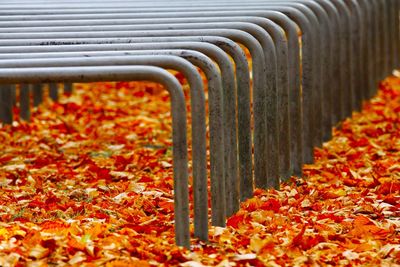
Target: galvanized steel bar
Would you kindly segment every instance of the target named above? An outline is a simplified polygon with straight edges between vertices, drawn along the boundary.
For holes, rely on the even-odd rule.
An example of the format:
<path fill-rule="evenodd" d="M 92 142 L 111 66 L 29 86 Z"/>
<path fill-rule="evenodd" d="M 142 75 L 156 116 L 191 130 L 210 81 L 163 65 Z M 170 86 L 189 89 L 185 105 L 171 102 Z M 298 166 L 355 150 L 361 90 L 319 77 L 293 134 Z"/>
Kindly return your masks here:
<path fill-rule="evenodd" d="M 193 51 L 166 50 L 157 52 L 153 50 L 152 54 L 145 51 L 97 52 L 83 52 L 63 53 L 16 54 L 14 59 L 4 60 L 0 60 L 0 67 L 8 66 L 11 67 L 24 67 L 28 66 L 37 67 L 63 66 L 106 65 L 115 65 L 132 63 L 131 55 L 175 55 L 183 57 L 187 57 L 189 61 L 193 61 L 201 65 L 206 72 L 209 83 L 210 105 L 210 152 L 221 158 L 223 157 L 222 112 L 222 92 L 221 79 L 218 74 L 217 70 L 209 59 L 200 53 Z M 205 117 L 204 103 L 200 108 L 201 102 L 205 102 L 203 94 L 198 93 L 200 85 L 198 79 L 193 81 L 193 70 L 180 61 L 173 60 L 166 62 L 156 61 L 150 57 L 135 57 L 134 64 L 140 64 L 144 62 L 148 64 L 156 64 L 161 67 L 168 68 L 176 68 L 186 75 L 191 86 L 193 122 L 192 124 L 193 154 L 194 197 L 195 201 L 194 207 L 195 211 L 195 236 L 203 240 L 207 240 L 208 234 L 207 220 L 208 214 L 208 200 L 207 187 L 205 135 L 205 120 L 200 118 Z M 83 60 L 71 60 L 71 57 L 83 57 Z M 95 61 L 89 59 L 96 56 L 101 58 Z M 215 164 L 213 159 L 210 163 Z M 217 181 L 212 180 L 213 184 Z M 34 60 L 27 58 L 35 58 Z M 25 60 L 17 59 L 21 58 Z"/>
<path fill-rule="evenodd" d="M 20 85 L 20 102 L 19 100 L 20 108 L 20 117 L 22 120 L 26 120 L 26 121 L 30 119 L 30 89 L 28 84 L 24 83 L 23 83 L 21 84 Z"/>
<path fill-rule="evenodd" d="M 53 101 L 57 101 L 58 99 L 58 84 L 56 83 L 52 83 L 48 84 L 49 89 L 49 93 L 50 97 Z"/>
<path fill-rule="evenodd" d="M 32 83 L 31 88 L 33 95 L 33 103 L 34 107 L 36 107 L 40 105 L 43 101 L 43 93 L 42 84 L 33 84 Z"/>
<path fill-rule="evenodd" d="M 9 32 L 16 30 L 20 32 L 29 30 L 40 31 L 61 31 L 84 30 L 97 31 L 105 29 L 106 30 L 116 29 L 123 30 L 129 30 L 134 29 L 134 27 L 125 25 L 126 26 L 116 28 L 115 26 L 108 26 L 96 27 L 90 26 L 70 27 L 72 26 L 64 27 L 55 27 L 33 28 L 11 28 L 3 29 Z M 281 31 L 278 30 L 276 26 L 273 25 L 271 21 L 265 19 L 249 17 L 236 17 L 235 19 L 239 21 L 244 21 L 248 22 L 257 19 L 258 23 L 257 24 L 264 27 L 262 28 L 269 30 L 270 33 L 274 35 L 275 39 L 278 39 L 278 42 L 283 44 L 280 45 L 281 49 L 287 49 L 284 40 L 282 43 Z M 179 18 L 181 19 L 160 19 L 159 22 L 162 23 L 170 23 L 175 21 L 177 22 L 194 23 L 193 19 Z M 281 83 L 287 83 L 287 66 L 281 67 L 280 75 Z M 201 20 L 207 22 L 215 20 L 220 21 L 229 21 L 233 22 L 232 18 L 196 18 Z M 286 60 L 281 55 L 282 59 L 278 58 L 278 63 L 283 62 L 279 64 L 282 65 Z M 286 126 L 283 132 L 285 133 L 289 133 L 288 127 Z M 290 170 L 289 165 L 284 170 Z M 282 143 L 289 144 L 289 140 Z M 283 55 L 284 57 L 287 53 L 283 51 Z M 288 122 L 282 124 L 284 125 L 288 125 Z M 289 157 L 287 156 L 283 158 L 289 159 Z M 246 177 L 252 176 L 247 174 Z M 240 135 L 238 140 L 241 140 Z M 240 130 L 244 128 L 239 127 Z M 143 23 L 143 20 L 139 21 Z M 239 72 L 239 78 L 241 72 Z M 239 96 L 238 99 L 242 99 Z M 287 105 L 287 99 L 286 101 L 286 107 Z M 287 113 L 286 115 L 287 119 L 288 117 Z M 286 149 L 290 149 L 287 146 Z M 287 155 L 290 152 L 286 152 Z M 240 152 L 239 155 L 243 155 Z M 280 153 L 284 155 L 286 153 Z M 239 104 L 239 109 L 241 106 Z M 90 24 L 90 21 L 87 23 Z M 289 139 L 289 136 L 286 137 Z M 245 168 L 249 169 L 248 167 Z"/>
<path fill-rule="evenodd" d="M 364 56 L 367 58 L 368 66 L 366 66 L 366 75 L 368 75 L 366 80 L 367 84 L 364 92 L 364 100 L 370 98 L 371 94 L 370 92 L 374 90 L 375 84 L 375 79 L 374 77 L 376 65 L 375 66 L 374 61 L 375 53 L 373 45 L 373 36 L 372 31 L 374 28 L 372 24 L 372 18 L 370 10 L 371 8 L 371 2 L 367 1 L 359 1 L 362 8 L 364 28 L 365 29 L 362 35 L 362 42 L 365 48 Z"/>
<path fill-rule="evenodd" d="M 1 84 L 0 87 L 0 118 L 2 122 L 7 124 L 11 124 L 13 120 L 13 103 L 11 100 L 13 87 L 12 89 L 12 84 Z"/>
<path fill-rule="evenodd" d="M 141 14 L 138 15 L 141 16 Z M 308 117 L 306 116 L 305 116 L 303 117 Z M 312 156 L 309 157 L 312 158 Z M 310 148 L 309 149 L 313 149 L 311 148 Z M 231 13 L 231 12 L 230 11 L 230 13 Z M 103 15 L 104 15 L 104 14 L 103 13 Z M 313 128 L 313 127 L 312 126 L 312 128 Z M 313 150 L 311 150 L 311 151 L 312 151 Z M 312 154 L 312 153 L 311 152 L 311 154 Z"/>
<path fill-rule="evenodd" d="M 205 43 L 196 44 L 190 43 L 165 43 L 164 46 L 165 48 L 180 47 L 193 48 L 202 50 L 206 53 L 211 55 L 211 57 L 219 63 L 221 68 L 224 82 L 225 86 L 224 87 L 228 89 L 234 87 L 230 84 L 233 79 L 233 72 L 231 69 L 229 59 L 223 54 L 217 52 L 213 52 L 210 48 L 214 47 Z M 220 190 L 215 191 L 216 196 L 211 198 L 216 200 L 214 207 L 215 207 L 215 212 L 213 212 L 213 224 L 223 226 L 225 222 L 224 211 L 218 212 L 218 207 L 223 205 L 225 203 L 218 198 L 223 195 L 219 194 Z M 147 44 L 133 44 L 125 45 L 131 48 L 136 48 L 143 47 L 140 49 L 149 49 L 160 48 L 161 44 L 156 45 L 149 43 Z M 62 48 L 60 47 L 53 47 L 56 51 Z M 41 50 L 46 49 L 46 47 L 37 47 Z M 223 40 L 219 39 L 218 42 L 222 43 Z M 140 40 L 144 42 L 145 38 L 142 38 Z M 66 46 L 67 50 L 72 46 Z M 26 49 L 27 51 L 31 48 L 27 47 Z M 216 168 L 221 168 L 219 164 Z M 14 51 L 12 49 L 7 51 Z M 220 177 L 219 175 L 214 177 Z M 83 46 L 86 48 L 88 46 Z"/>
<path fill-rule="evenodd" d="M 67 82 L 115 81 L 138 80 L 148 80 L 162 83 L 170 93 L 172 105 L 173 143 L 174 194 L 175 216 L 175 239 L 177 244 L 181 246 L 190 247 L 188 188 L 188 167 L 187 148 L 186 125 L 186 108 L 184 95 L 181 86 L 174 76 L 162 69 L 156 67 L 146 66 L 114 66 L 112 67 L 96 67 L 32 68 L 4 68 L 0 69 L 0 84 L 31 83 Z"/>
<path fill-rule="evenodd" d="M 256 167 L 256 169 L 257 169 L 257 168 Z"/>
<path fill-rule="evenodd" d="M 67 32 L 51 33 L 32 33 L 28 34 L 20 33 L 14 33 L 8 34 L 8 38 L 44 38 L 49 37 L 58 38 L 73 37 L 75 38 L 85 36 L 90 37 L 116 36 L 148 36 L 171 35 L 191 35 L 194 33 L 181 30 L 174 31 L 174 29 L 190 28 L 197 29 L 207 29 L 207 27 L 214 28 L 207 31 L 216 31 L 220 27 L 233 27 L 241 29 L 245 29 L 252 32 L 260 41 L 264 49 L 264 53 L 268 53 L 268 60 L 272 60 L 276 64 L 272 40 L 266 38 L 270 36 L 261 33 L 261 28 L 257 28 L 258 26 L 247 23 L 211 23 L 209 24 L 203 23 L 201 24 L 184 24 L 154 25 L 144 26 L 138 29 L 145 29 L 152 30 L 165 28 L 170 30 L 157 33 L 151 31 L 141 32 L 137 31 L 125 32 L 77 32 L 71 33 Z M 236 133 L 231 132 L 225 136 L 227 142 L 232 143 L 231 147 L 235 150 L 226 154 L 225 162 L 227 171 L 226 186 L 228 199 L 234 199 L 234 202 L 230 201 L 227 203 L 236 203 L 231 207 L 228 206 L 228 214 L 231 214 L 238 209 L 239 202 L 235 200 L 239 198 L 239 185 L 237 184 L 238 176 L 237 170 L 236 147 L 232 144 L 236 143 Z M 276 101 L 270 101 L 272 105 L 261 106 L 270 108 L 268 113 L 270 125 L 268 129 L 269 136 L 271 136 L 269 146 L 272 152 L 269 161 L 279 158 L 279 154 L 276 148 L 278 147 L 278 141 L 276 114 Z M 267 83 L 269 83 L 267 92 L 276 92 L 274 81 L 276 80 L 275 76 L 276 70 L 271 68 L 267 64 Z M 235 124 L 235 108 L 234 104 L 225 113 L 232 125 Z M 276 188 L 279 182 L 279 174 L 273 171 L 269 179 Z M 236 34 L 232 35 L 227 30 L 218 32 L 217 34 L 239 40 Z M 225 102 L 230 103 L 234 102 L 235 94 L 224 94 L 226 98 Z M 284 155 L 289 163 L 289 144 L 287 143 Z M 271 164 L 271 169 L 279 167 L 279 163 Z M 259 96 L 265 99 L 275 99 L 267 96 Z M 234 130 L 235 126 L 229 129 Z M 261 114 L 266 114 L 263 110 Z M 254 104 L 258 105 L 261 101 Z M 232 99 L 227 99 L 229 97 Z"/>

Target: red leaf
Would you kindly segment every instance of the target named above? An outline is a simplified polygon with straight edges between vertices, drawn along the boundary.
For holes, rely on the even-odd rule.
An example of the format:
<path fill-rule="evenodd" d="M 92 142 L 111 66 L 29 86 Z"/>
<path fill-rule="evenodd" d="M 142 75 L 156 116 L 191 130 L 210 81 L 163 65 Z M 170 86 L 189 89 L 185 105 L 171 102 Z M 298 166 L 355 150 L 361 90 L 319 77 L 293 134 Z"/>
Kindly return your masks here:
<path fill-rule="evenodd" d="M 396 182 L 392 181 L 394 182 L 385 182 L 378 187 L 377 193 L 387 195 L 389 194 L 400 193 L 400 182 Z"/>
<path fill-rule="evenodd" d="M 328 213 L 324 213 L 326 214 L 318 214 L 317 219 L 317 220 L 330 219 L 335 222 L 338 223 L 342 222 L 345 218 L 344 216 L 338 216 L 334 214 Z"/>
<path fill-rule="evenodd" d="M 300 232 L 293 238 L 292 242 L 292 246 L 299 247 L 301 246 L 302 242 L 302 240 L 306 227 L 304 224 Z"/>
<path fill-rule="evenodd" d="M 269 200 L 262 204 L 262 206 L 260 208 L 264 210 L 270 210 L 275 212 L 278 213 L 281 206 L 280 202 L 278 200 L 274 199 L 269 199 Z"/>
<path fill-rule="evenodd" d="M 41 245 L 46 248 L 47 248 L 51 251 L 55 251 L 55 249 L 57 246 L 56 240 L 52 239 L 48 239 L 46 240 L 42 240 Z"/>
<path fill-rule="evenodd" d="M 244 218 L 245 218 L 243 214 L 239 215 L 234 215 L 227 220 L 227 226 L 233 227 L 234 228 L 238 228 L 239 224 L 243 224 L 244 222 Z"/>

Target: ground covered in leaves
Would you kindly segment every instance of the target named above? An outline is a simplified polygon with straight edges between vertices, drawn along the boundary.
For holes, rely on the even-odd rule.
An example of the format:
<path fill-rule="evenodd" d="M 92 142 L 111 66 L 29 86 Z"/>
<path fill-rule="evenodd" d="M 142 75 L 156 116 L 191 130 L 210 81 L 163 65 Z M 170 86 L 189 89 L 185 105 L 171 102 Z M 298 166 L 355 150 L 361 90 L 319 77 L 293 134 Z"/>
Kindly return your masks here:
<path fill-rule="evenodd" d="M 171 125 L 168 95 L 158 85 L 147 83 L 129 83 L 80 85 L 71 96 L 62 98 L 59 103 L 48 102 L 35 111 L 31 122 L 16 121 L 12 126 L 1 126 L 0 134 L 0 266 L 149 266 L 154 265 L 177 266 L 329 266 L 395 266 L 400 264 L 400 105 L 400 79 L 392 77 L 383 82 L 377 96 L 364 106 L 363 110 L 344 122 L 340 130 L 335 130 L 333 139 L 315 152 L 316 164 L 304 166 L 304 179 L 294 177 L 290 183 L 281 185 L 281 190 L 255 191 L 255 197 L 242 204 L 241 210 L 229 219 L 227 228 L 214 227 L 210 229 L 210 242 L 205 244 L 193 239 L 191 251 L 174 246 L 171 144 Z"/>

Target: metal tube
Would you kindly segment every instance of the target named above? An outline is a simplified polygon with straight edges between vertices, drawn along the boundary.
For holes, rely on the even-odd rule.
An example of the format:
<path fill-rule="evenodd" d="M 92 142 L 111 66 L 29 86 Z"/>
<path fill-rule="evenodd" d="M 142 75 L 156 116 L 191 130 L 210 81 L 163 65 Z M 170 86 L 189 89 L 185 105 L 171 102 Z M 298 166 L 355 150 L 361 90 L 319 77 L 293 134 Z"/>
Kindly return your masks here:
<path fill-rule="evenodd" d="M 276 135 L 272 144 L 278 143 L 277 137 L 280 136 L 282 140 L 279 144 L 280 149 L 280 153 L 276 153 L 280 160 L 281 164 L 280 176 L 286 178 L 290 177 L 290 140 L 289 117 L 288 100 L 287 61 L 286 52 L 283 51 L 277 61 L 279 66 L 278 67 L 280 71 L 278 77 L 280 78 L 277 82 L 277 88 L 283 88 L 278 90 L 274 89 L 274 93 L 270 96 L 274 99 L 278 98 L 278 103 L 275 101 L 272 102 L 271 109 L 267 114 L 271 114 L 268 120 L 272 125 L 276 125 L 276 119 L 279 115 L 280 124 L 279 122 L 279 135 L 276 134 L 275 126 L 268 129 Z M 272 45 L 268 35 L 260 34 L 260 29 L 253 25 L 241 23 L 240 24 L 230 21 L 229 27 L 246 30 L 253 33 L 261 42 L 264 47 L 264 51 L 268 51 Z M 169 22 L 168 29 L 187 27 L 204 27 L 208 25 L 215 28 L 224 27 L 228 24 L 225 23 L 216 23 L 218 22 L 208 23 L 196 24 L 189 20 L 184 22 L 186 24 L 171 24 L 175 19 L 166 21 L 165 18 L 162 23 Z M 81 30 L 91 31 L 105 28 L 103 27 L 99 27 L 87 26 L 85 27 L 60 27 L 56 28 L 52 27 L 45 27 L 51 31 L 57 31 L 61 32 Z M 275 38 L 279 38 L 281 48 L 277 48 L 277 51 L 281 51 L 287 47 L 286 43 L 282 43 L 283 36 L 276 26 L 268 28 L 270 33 L 274 34 Z M 123 27 L 119 26 L 118 28 L 114 27 L 111 29 L 116 30 L 131 30 L 136 28 L 131 26 L 127 27 Z M 47 32 L 49 31 L 41 28 L 30 28 L 30 31 L 40 32 L 43 31 Z M 280 105 L 280 111 L 278 114 L 276 105 Z M 138 29 L 149 27 L 139 27 L 145 25 L 140 25 L 135 27 Z M 271 62 L 273 55 L 271 56 L 266 55 Z M 281 95 L 277 98 L 276 95 L 276 91 Z M 156 27 L 158 28 L 165 25 L 160 24 Z M 275 76 L 275 71 L 270 74 Z M 105 29 L 111 30 L 109 26 Z M 190 21 L 190 25 L 186 23 Z M 272 26 L 271 24 L 266 26 Z"/>
<path fill-rule="evenodd" d="M 363 36 L 362 34 L 363 40 L 363 44 L 365 41 L 366 47 L 366 51 L 365 53 L 368 60 L 368 68 L 367 66 L 368 74 L 367 72 L 368 78 L 368 83 L 364 93 L 365 99 L 370 98 L 372 95 L 373 90 L 375 90 L 375 75 L 377 66 L 374 62 L 375 58 L 375 53 L 373 41 L 373 28 L 374 30 L 371 12 L 372 2 L 368 1 L 361 1 L 360 3 L 363 9 L 363 17 L 365 17 L 364 25 L 365 30 Z"/>
<path fill-rule="evenodd" d="M 30 118 L 30 92 L 29 85 L 25 83 L 21 83 L 23 84 L 20 84 L 20 102 L 19 100 L 20 106 L 20 118 L 26 121 L 28 121 Z"/>
<path fill-rule="evenodd" d="M 347 3 L 350 8 L 352 14 L 356 13 L 358 20 L 358 25 L 352 25 L 353 36 L 357 40 L 353 44 L 353 53 L 357 55 L 359 60 L 355 61 L 356 68 L 355 73 L 356 77 L 358 78 L 357 93 L 359 99 L 357 105 L 359 111 L 362 107 L 362 102 L 367 99 L 367 92 L 369 84 L 369 80 L 368 73 L 371 73 L 370 68 L 370 60 L 368 57 L 368 44 L 367 33 L 368 17 L 366 13 L 365 6 L 360 2 L 353 0 Z"/>
<path fill-rule="evenodd" d="M 194 44 L 192 43 L 165 43 L 163 46 L 166 48 L 181 48 L 183 47 L 196 49 L 210 55 L 213 59 L 217 61 L 221 68 L 222 72 L 224 87 L 227 91 L 234 87 L 233 83 L 234 79 L 233 72 L 232 67 L 231 69 L 229 58 L 223 53 L 218 52 L 214 52 L 217 48 L 205 43 Z M 213 218 L 213 224 L 223 226 L 225 222 L 225 216 L 221 215 L 222 213 L 218 211 L 220 206 L 224 205 L 224 202 L 219 199 L 222 195 L 218 192 L 222 192 L 220 190 L 216 190 L 214 199 L 215 199 L 215 211 Z M 130 44 L 125 46 L 132 48 L 150 49 L 161 48 L 162 44 L 155 44 L 150 43 L 146 44 Z M 56 51 L 61 49 L 63 47 L 54 47 Z M 216 168 L 221 168 L 220 165 L 216 165 Z M 145 40 L 145 38 L 140 38 L 141 41 Z M 227 124 L 226 128 L 231 127 Z M 70 46 L 67 46 L 67 49 L 70 49 Z M 29 50 L 28 46 L 25 51 Z M 214 176 L 217 177 L 222 177 L 220 176 Z M 222 40 L 217 40 L 220 42 Z M 46 47 L 41 47 L 42 49 Z M 214 50 L 210 49 L 213 48 Z"/>
<path fill-rule="evenodd" d="M 269 31 L 273 36 L 281 45 L 277 49 L 287 49 L 286 44 L 282 39 L 283 38 L 282 33 L 270 20 L 260 18 L 246 17 L 224 18 L 215 17 L 217 18 L 214 18 L 193 18 L 189 19 L 185 18 L 173 19 L 160 19 L 160 23 L 182 22 L 187 23 L 192 23 L 200 21 L 208 22 L 211 21 L 228 21 L 232 22 L 237 21 L 243 21 L 250 22 L 256 20 L 258 25 L 263 26 L 263 28 Z M 117 27 L 113 26 L 90 26 L 76 27 L 72 26 L 64 27 L 56 27 L 34 28 L 20 28 L 2 29 L 8 32 L 16 30 L 20 32 L 29 30 L 40 31 L 59 31 L 86 30 L 94 31 L 105 30 L 130 30 L 134 29 L 135 26 L 127 25 Z M 280 77 L 280 86 L 278 83 L 278 88 L 288 86 L 281 83 L 287 83 L 287 67 L 282 65 L 281 69 L 279 77 Z M 285 127 L 283 132 L 288 135 L 289 131 L 288 126 L 288 122 L 284 122 Z M 281 65 L 286 62 L 285 58 L 281 54 L 282 59 L 278 59 L 278 63 L 283 62 L 279 64 Z M 285 144 L 289 144 L 289 137 L 287 136 L 288 141 L 282 142 Z M 286 115 L 280 117 L 286 117 L 286 120 L 288 120 L 288 114 L 284 114 Z M 251 177 L 251 172 L 250 175 L 248 174 L 244 177 Z M 289 165 L 285 169 L 290 170 Z M 290 152 L 286 152 L 282 155 L 288 154 Z M 142 23 L 147 20 L 140 20 Z M 289 158 L 288 156 L 284 157 L 288 160 Z M 244 153 L 239 153 L 240 156 Z M 240 130 L 244 128 L 239 127 Z M 286 54 L 283 50 L 282 53 Z M 238 75 L 240 77 L 240 71 Z M 242 99 L 239 96 L 238 99 Z M 285 136 L 282 133 L 281 136 Z M 240 136 L 238 140 L 241 140 Z M 245 151 L 250 149 L 244 149 Z M 286 102 L 285 100 L 287 107 L 287 99 Z M 241 106 L 239 104 L 239 109 Z M 87 23 L 90 24 L 90 21 Z M 293 75 L 294 77 L 297 75 Z M 285 149 L 289 149 L 288 147 Z M 284 92 L 285 90 L 281 91 Z M 240 151 L 240 145 L 239 148 Z M 248 161 L 250 163 L 252 162 Z"/>
<path fill-rule="evenodd" d="M 175 220 L 175 238 L 177 245 L 189 248 L 190 244 L 188 190 L 188 167 L 187 148 L 186 125 L 186 110 L 184 94 L 180 85 L 174 76 L 164 70 L 157 67 L 145 66 L 115 66 L 111 67 L 67 67 L 61 68 L 57 67 L 47 68 L 4 68 L 0 69 L 0 84 L 27 83 L 69 82 L 114 81 L 139 80 L 147 80 L 162 83 L 170 93 L 171 99 L 173 134 L 174 190 Z"/>
<path fill-rule="evenodd" d="M 34 107 L 38 107 L 43 101 L 43 93 L 42 84 L 32 84 L 30 88 L 31 88 L 33 95 L 33 103 Z"/>
<path fill-rule="evenodd" d="M 12 97 L 12 84 L 1 84 L 0 87 L 0 119 L 3 123 L 7 124 L 11 124 L 13 120 L 13 113 L 12 109 L 13 105 L 12 101 L 10 101 Z"/>
<path fill-rule="evenodd" d="M 374 88 L 373 86 L 370 96 L 371 97 L 375 96 L 376 90 L 381 79 L 382 64 L 382 60 L 381 58 L 382 54 L 382 50 L 381 39 L 382 38 L 381 33 L 379 14 L 376 10 L 379 10 L 379 5 L 378 0 L 372 0 L 371 3 L 372 6 L 370 10 L 372 19 L 372 24 L 373 30 L 372 28 L 373 40 L 373 47 L 375 48 L 375 52 L 373 60 L 376 67 L 375 69 L 374 78 Z"/>
<path fill-rule="evenodd" d="M 312 158 L 312 156 L 310 156 L 309 158 Z M 139 15 L 139 16 L 142 16 L 142 14 Z M 146 15 L 146 14 L 143 14 L 143 15 Z M 187 16 L 187 14 L 184 15 Z M 307 117 L 307 116 L 304 116 L 304 117 Z M 310 147 L 309 149 L 311 149 Z M 312 152 L 310 154 L 312 154 Z M 229 12 L 232 13 L 232 12 Z M 104 15 L 104 14 L 103 15 Z M 147 14 L 148 15 L 148 14 Z M 90 16 L 89 17 L 90 17 Z M 312 151 L 312 150 L 311 150 Z"/>
<path fill-rule="evenodd" d="M 49 92 L 50 96 L 53 101 L 57 101 L 58 99 L 58 84 L 56 83 L 51 83 L 47 86 L 49 86 Z"/>
<path fill-rule="evenodd" d="M 188 16 L 186 14 L 183 15 Z M 271 13 L 270 12 L 270 14 L 271 14 Z M 182 14 L 181 13 L 181 15 L 182 15 Z M 256 169 L 257 169 L 257 168 L 256 167 Z"/>
<path fill-rule="evenodd" d="M 208 240 L 208 215 L 207 173 L 206 150 L 206 135 L 205 112 L 205 102 L 204 91 L 201 77 L 194 66 L 179 57 L 163 56 L 126 56 L 101 57 L 63 58 L 47 59 L 24 59 L 0 60 L 0 68 L 45 67 L 84 66 L 128 65 L 155 65 L 159 67 L 176 69 L 184 74 L 188 80 L 192 94 L 191 101 L 192 110 L 193 156 L 193 161 L 194 193 L 196 210 L 200 212 L 195 214 L 195 220 L 196 236 L 205 241 Z"/>
<path fill-rule="evenodd" d="M 42 54 L 27 54 L 37 59 L 28 59 L 26 54 L 17 54 L 18 58 L 23 58 L 23 60 L 18 59 L 0 60 L 0 67 L 24 67 L 28 66 L 35 67 L 66 66 L 103 65 L 134 64 L 155 64 L 160 67 L 177 69 L 183 73 L 188 77 L 192 95 L 192 113 L 193 119 L 192 123 L 193 145 L 193 165 L 195 209 L 195 236 L 203 240 L 207 240 L 208 231 L 207 222 L 208 213 L 207 200 L 208 198 L 207 191 L 206 155 L 205 118 L 204 102 L 204 93 L 200 93 L 202 86 L 200 77 L 193 78 L 194 69 L 181 61 L 171 60 L 169 62 L 161 61 L 157 58 L 151 58 L 150 52 L 142 51 L 126 51 L 122 52 L 86 52 Z M 210 103 L 210 134 L 211 142 L 210 151 L 218 157 L 222 157 L 223 148 L 221 138 L 223 138 L 222 131 L 222 112 L 221 97 L 222 93 L 220 77 L 213 78 L 218 73 L 211 61 L 204 62 L 205 56 L 200 53 L 193 51 L 180 51 L 167 50 L 156 53 L 154 51 L 155 55 L 166 54 L 176 54 L 189 59 L 197 63 L 201 63 L 205 70 L 212 75 L 207 75 L 209 81 Z M 141 55 L 147 54 L 147 57 L 135 57 L 133 62 L 131 55 Z M 214 186 L 216 181 L 212 179 L 212 189 Z M 96 56 L 101 58 L 94 60 L 91 58 Z"/>
<path fill-rule="evenodd" d="M 259 39 L 262 44 L 268 60 L 273 60 L 275 65 L 275 53 L 272 49 L 273 45 L 273 40 L 266 38 L 270 36 L 261 33 L 261 28 L 257 28 L 258 26 L 247 23 L 211 23 L 208 25 L 203 23 L 201 24 L 180 24 L 158 25 L 152 25 L 144 26 L 138 29 L 156 30 L 155 29 L 173 29 L 159 32 L 148 31 L 144 32 L 139 31 L 109 32 L 83 32 L 71 33 L 67 32 L 53 33 L 34 33 L 26 34 L 22 33 L 8 34 L 8 38 L 27 38 L 28 34 L 32 38 L 43 38 L 50 37 L 57 38 L 70 37 L 74 36 L 74 39 L 85 36 L 90 37 L 97 37 L 140 36 L 181 35 L 193 35 L 194 30 L 189 31 L 181 30 L 172 30 L 177 29 L 193 28 L 205 33 L 203 29 L 208 27 L 217 29 L 207 29 L 207 32 L 212 31 L 219 35 L 228 37 L 238 41 L 243 40 L 243 38 L 238 38 L 238 34 L 232 34 L 228 31 L 220 31 L 217 27 L 233 27 L 250 31 Z M 232 214 L 239 208 L 238 195 L 239 186 L 237 182 L 238 180 L 236 152 L 236 132 L 230 132 L 225 135 L 227 142 L 232 144 L 233 151 L 226 154 L 225 162 L 227 171 L 226 184 L 228 198 L 235 200 L 228 202 L 228 214 Z M 262 109 L 260 114 L 267 114 L 272 127 L 268 127 L 269 136 L 271 136 L 269 145 L 272 151 L 269 161 L 278 159 L 278 135 L 276 126 L 276 101 L 270 101 L 272 105 L 265 105 L 263 101 L 255 101 L 255 105 L 261 105 Z M 276 71 L 274 67 L 267 65 L 267 92 L 276 92 L 275 82 L 276 78 L 275 75 Z M 235 105 L 231 105 L 225 113 L 232 126 L 235 124 L 235 116 L 236 112 L 231 112 L 236 110 Z M 275 187 L 279 184 L 279 174 L 275 171 L 271 173 L 270 179 Z M 224 94 L 226 103 L 233 103 L 235 98 L 235 94 Z M 286 155 L 287 160 L 289 163 L 289 146 L 287 143 Z M 263 95 L 258 96 L 255 94 L 257 98 L 270 99 Z M 279 163 L 271 164 L 271 168 L 277 168 Z M 264 111 L 267 107 L 271 109 L 267 113 Z M 229 203 L 237 203 L 230 207 Z M 230 127 L 231 130 L 235 130 L 235 127 Z"/>
<path fill-rule="evenodd" d="M 344 111 L 342 100 L 342 96 L 345 90 L 345 68 L 340 67 L 340 58 L 345 57 L 344 53 L 344 49 L 341 48 L 343 42 L 337 42 L 336 40 L 340 35 L 341 21 L 340 16 L 336 8 L 330 1 L 322 0 L 314 0 L 319 4 L 325 9 L 328 14 L 330 18 L 330 25 L 333 26 L 333 30 L 331 38 L 334 42 L 333 50 L 331 54 L 332 68 L 332 74 L 335 79 L 334 83 L 332 85 L 333 90 L 331 91 L 332 105 L 332 125 L 334 125 L 342 119 Z"/>

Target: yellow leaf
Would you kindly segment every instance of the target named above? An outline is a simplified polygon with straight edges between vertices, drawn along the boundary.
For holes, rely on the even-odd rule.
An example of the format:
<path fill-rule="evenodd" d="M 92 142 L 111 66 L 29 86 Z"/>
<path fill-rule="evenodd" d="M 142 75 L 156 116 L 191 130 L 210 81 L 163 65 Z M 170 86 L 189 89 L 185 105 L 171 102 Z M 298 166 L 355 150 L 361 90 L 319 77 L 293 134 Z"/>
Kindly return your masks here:
<path fill-rule="evenodd" d="M 29 257 L 36 258 L 34 259 L 39 259 L 43 258 L 49 254 L 50 253 L 49 249 L 43 247 L 39 245 L 34 246 L 29 252 Z"/>

